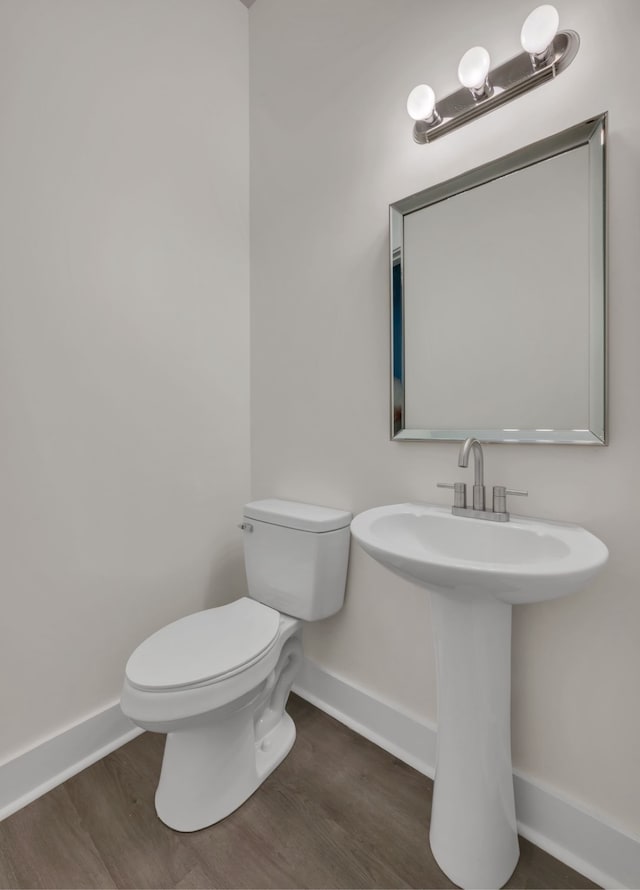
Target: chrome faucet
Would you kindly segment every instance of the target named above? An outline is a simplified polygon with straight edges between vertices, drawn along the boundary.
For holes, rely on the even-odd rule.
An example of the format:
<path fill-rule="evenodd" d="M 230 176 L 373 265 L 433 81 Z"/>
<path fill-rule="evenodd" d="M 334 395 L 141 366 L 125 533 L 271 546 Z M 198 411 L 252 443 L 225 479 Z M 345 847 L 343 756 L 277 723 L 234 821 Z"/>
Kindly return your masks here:
<path fill-rule="evenodd" d="M 506 495 L 513 495 L 526 496 L 529 492 L 509 489 L 500 485 L 493 486 L 493 500 L 492 509 L 487 510 L 485 504 L 484 465 L 482 446 L 476 438 L 470 437 L 465 440 L 460 449 L 458 460 L 459 467 L 467 468 L 469 463 L 469 455 L 473 451 L 474 463 L 474 481 L 471 507 L 467 507 L 466 498 L 466 483 L 462 482 L 448 483 L 437 483 L 438 487 L 454 489 L 454 504 L 451 511 L 455 515 L 494 521 L 504 522 L 509 520 L 509 514 L 506 508 Z"/>
<path fill-rule="evenodd" d="M 462 468 L 467 468 L 469 461 L 469 454 L 473 450 L 474 462 L 474 479 L 472 501 L 474 510 L 485 511 L 484 462 L 482 448 L 480 442 L 475 438 L 467 438 L 464 442 L 460 449 L 458 460 L 458 466 Z"/>

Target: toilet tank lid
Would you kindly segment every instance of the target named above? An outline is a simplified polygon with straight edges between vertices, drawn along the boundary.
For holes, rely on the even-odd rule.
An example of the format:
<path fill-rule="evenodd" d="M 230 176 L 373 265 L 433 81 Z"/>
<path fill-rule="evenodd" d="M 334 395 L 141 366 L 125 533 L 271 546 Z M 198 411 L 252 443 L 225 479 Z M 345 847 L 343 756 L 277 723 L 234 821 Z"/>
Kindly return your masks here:
<path fill-rule="evenodd" d="M 349 526 L 353 515 L 349 512 L 328 507 L 272 498 L 254 501 L 245 505 L 244 516 L 247 518 L 295 529 L 318 533 L 328 532 Z"/>

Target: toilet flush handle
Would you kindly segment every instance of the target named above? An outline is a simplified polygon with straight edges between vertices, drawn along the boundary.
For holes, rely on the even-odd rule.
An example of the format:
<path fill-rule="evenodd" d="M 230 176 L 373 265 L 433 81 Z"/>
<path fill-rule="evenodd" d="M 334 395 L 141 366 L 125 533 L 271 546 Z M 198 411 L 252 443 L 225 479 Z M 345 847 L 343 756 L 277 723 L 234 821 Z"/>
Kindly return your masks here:
<path fill-rule="evenodd" d="M 249 532 L 253 532 L 253 526 L 252 524 L 247 522 L 243 522 L 238 525 L 238 526 L 241 530 Z"/>

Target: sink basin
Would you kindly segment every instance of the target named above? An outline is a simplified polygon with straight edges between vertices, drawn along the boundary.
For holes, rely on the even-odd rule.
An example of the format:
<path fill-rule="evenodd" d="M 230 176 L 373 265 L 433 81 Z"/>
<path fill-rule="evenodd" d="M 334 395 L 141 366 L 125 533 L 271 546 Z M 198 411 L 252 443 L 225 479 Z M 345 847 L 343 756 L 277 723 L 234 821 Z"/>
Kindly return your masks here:
<path fill-rule="evenodd" d="M 356 516 L 351 525 L 352 534 L 365 551 L 393 572 L 432 589 L 453 591 L 475 597 L 489 596 L 511 604 L 529 603 L 556 598 L 574 592 L 586 583 L 608 559 L 608 549 L 598 538 L 579 526 L 564 523 L 515 517 L 504 523 L 454 516 L 448 508 L 428 504 L 406 503 L 370 509 Z"/>
<path fill-rule="evenodd" d="M 609 555 L 606 546 L 596 537 L 577 525 L 517 517 L 501 523 L 453 515 L 449 509 L 429 504 L 406 503 L 370 509 L 355 517 L 351 526 L 353 537 L 372 557 L 394 573 L 421 585 L 430 591 L 437 666 L 438 725 L 435 775 L 429 838 L 434 857 L 447 876 L 461 888 L 499 888 L 507 882 L 519 858 L 511 760 L 510 719 L 511 675 L 511 622 L 513 605 L 553 599 L 575 592 L 604 565 Z"/>

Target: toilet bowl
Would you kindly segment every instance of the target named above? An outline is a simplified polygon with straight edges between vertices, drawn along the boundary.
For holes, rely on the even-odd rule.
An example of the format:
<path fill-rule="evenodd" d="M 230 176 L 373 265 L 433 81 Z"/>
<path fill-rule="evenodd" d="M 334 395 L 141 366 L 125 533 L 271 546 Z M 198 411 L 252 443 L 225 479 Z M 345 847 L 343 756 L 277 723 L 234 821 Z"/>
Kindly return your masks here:
<path fill-rule="evenodd" d="M 194 831 L 216 823 L 238 808 L 285 758 L 295 741 L 295 726 L 284 708 L 302 658 L 302 621 L 326 617 L 342 608 L 348 559 L 350 512 L 272 499 L 247 504 L 244 511 L 244 550 L 250 596 L 219 607 L 192 614 L 165 627 L 140 644 L 127 663 L 121 701 L 122 712 L 144 729 L 168 734 L 155 802 L 157 814 L 166 825 L 180 831 Z"/>

